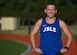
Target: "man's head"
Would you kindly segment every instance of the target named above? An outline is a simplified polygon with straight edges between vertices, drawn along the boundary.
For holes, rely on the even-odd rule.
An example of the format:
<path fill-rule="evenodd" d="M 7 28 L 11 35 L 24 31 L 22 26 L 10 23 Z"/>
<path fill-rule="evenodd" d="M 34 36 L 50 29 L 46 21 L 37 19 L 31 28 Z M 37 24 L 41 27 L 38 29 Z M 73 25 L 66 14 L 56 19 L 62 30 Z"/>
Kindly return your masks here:
<path fill-rule="evenodd" d="M 54 17 L 57 12 L 57 10 L 55 4 L 47 4 L 44 10 L 44 12 L 48 15 L 46 16 L 50 18 Z"/>

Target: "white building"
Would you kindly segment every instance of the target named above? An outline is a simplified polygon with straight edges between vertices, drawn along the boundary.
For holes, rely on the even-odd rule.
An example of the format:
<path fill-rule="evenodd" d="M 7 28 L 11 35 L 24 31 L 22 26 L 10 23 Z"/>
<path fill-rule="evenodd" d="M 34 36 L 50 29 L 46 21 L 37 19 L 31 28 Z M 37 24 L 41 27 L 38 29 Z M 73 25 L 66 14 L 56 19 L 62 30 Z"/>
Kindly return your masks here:
<path fill-rule="evenodd" d="M 13 17 L 1 17 L 0 22 L 1 26 L 1 30 L 15 30 L 16 29 L 18 25 L 17 24 L 17 18 Z"/>

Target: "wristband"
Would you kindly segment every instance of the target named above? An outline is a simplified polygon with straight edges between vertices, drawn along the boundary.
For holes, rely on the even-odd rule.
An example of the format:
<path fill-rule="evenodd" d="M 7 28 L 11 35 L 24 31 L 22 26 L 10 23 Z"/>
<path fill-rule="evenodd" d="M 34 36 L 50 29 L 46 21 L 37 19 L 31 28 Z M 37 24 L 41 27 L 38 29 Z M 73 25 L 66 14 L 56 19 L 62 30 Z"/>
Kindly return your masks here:
<path fill-rule="evenodd" d="M 69 48 L 65 46 L 64 48 L 68 50 Z"/>

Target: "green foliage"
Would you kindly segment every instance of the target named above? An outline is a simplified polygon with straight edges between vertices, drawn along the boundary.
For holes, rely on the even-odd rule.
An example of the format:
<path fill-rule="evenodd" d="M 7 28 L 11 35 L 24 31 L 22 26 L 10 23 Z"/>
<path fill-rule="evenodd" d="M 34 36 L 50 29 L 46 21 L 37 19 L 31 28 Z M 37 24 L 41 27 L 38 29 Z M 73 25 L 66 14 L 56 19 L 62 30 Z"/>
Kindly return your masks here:
<path fill-rule="evenodd" d="M 72 18 L 73 20 L 77 20 L 76 18 L 77 18 L 77 14 L 76 15 L 77 7 L 76 7 L 77 5 L 76 4 L 74 4 L 74 2 L 72 2 L 71 0 L 30 0 L 30 15 L 32 20 L 38 19 L 39 17 L 42 17 L 46 15 L 45 15 L 43 10 L 44 10 L 45 6 L 47 3 L 55 3 L 57 7 L 58 10 L 58 14 L 57 15 L 59 17 L 63 19 L 69 19 Z M 16 17 L 24 18 L 24 19 L 27 18 L 28 15 L 28 0 L 0 0 L 0 16 L 16 16 Z M 69 16 L 68 16 L 69 13 Z M 75 2 L 76 3 L 76 2 Z M 70 12 L 71 11 L 71 12 Z"/>

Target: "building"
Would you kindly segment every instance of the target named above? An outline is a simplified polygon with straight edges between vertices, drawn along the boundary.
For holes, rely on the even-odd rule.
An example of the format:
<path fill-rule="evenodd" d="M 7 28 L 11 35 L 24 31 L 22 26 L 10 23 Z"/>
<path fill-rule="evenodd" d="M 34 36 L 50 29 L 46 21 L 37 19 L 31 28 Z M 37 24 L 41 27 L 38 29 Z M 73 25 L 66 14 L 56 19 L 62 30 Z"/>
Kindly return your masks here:
<path fill-rule="evenodd" d="M 18 25 L 17 24 L 17 18 L 15 17 L 1 17 L 0 20 L 0 27 L 2 31 L 5 30 L 15 30 L 16 29 Z"/>

